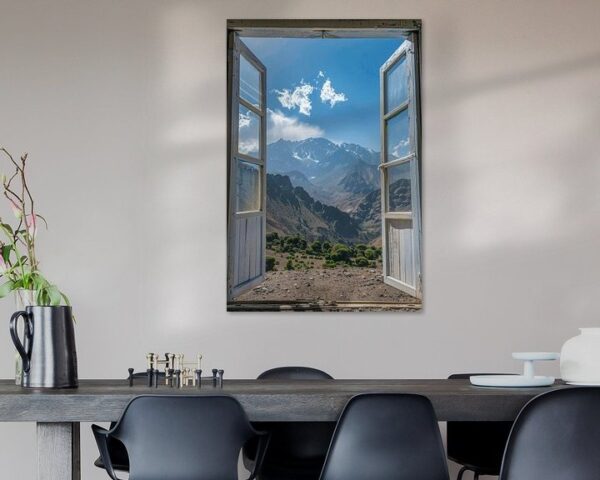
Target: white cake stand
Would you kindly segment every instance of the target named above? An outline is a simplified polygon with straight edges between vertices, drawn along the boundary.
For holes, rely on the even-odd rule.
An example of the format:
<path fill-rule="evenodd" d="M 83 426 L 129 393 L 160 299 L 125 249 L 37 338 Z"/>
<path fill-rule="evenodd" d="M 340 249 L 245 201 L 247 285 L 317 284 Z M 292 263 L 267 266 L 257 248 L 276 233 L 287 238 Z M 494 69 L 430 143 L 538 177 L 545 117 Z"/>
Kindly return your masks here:
<path fill-rule="evenodd" d="M 524 370 L 523 375 L 479 375 L 470 377 L 470 383 L 477 386 L 492 387 L 540 387 L 553 385 L 555 377 L 545 376 L 536 376 L 534 370 L 534 361 L 545 361 L 556 360 L 561 356 L 557 353 L 551 352 L 518 352 L 512 354 L 513 358 L 524 361 Z"/>

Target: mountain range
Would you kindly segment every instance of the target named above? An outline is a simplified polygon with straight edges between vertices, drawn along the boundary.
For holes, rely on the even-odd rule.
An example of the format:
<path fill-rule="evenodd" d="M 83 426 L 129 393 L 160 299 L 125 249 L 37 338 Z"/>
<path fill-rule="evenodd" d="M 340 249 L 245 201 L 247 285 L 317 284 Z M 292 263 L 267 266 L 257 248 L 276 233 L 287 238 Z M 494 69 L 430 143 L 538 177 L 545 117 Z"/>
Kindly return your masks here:
<path fill-rule="evenodd" d="M 344 143 L 338 145 L 324 138 L 311 138 L 301 141 L 290 141 L 282 140 L 269 144 L 267 148 L 267 230 L 287 235 L 299 234 L 311 241 L 319 239 L 345 243 L 370 242 L 380 236 L 380 195 L 378 163 L 379 153 L 356 144 Z"/>
<path fill-rule="evenodd" d="M 379 165 L 379 153 L 356 144 L 343 143 L 338 145 L 324 138 L 311 138 L 301 141 L 288 141 L 282 140 L 269 144 L 267 148 L 267 230 L 286 235 L 300 234 L 309 241 L 320 240 L 348 243 L 368 243 L 381 244 L 381 201 Z M 411 186 L 409 178 L 398 178 L 389 187 L 389 201 L 399 212 L 410 209 Z"/>
<path fill-rule="evenodd" d="M 379 187 L 379 172 L 377 167 L 380 160 L 380 153 L 356 144 L 345 143 L 337 144 L 325 138 L 311 138 L 301 141 L 279 140 L 267 146 L 268 172 L 285 175 L 289 177 L 293 185 L 301 187 L 315 199 L 323 203 L 334 206 L 350 214 L 358 205 L 362 197 Z"/>

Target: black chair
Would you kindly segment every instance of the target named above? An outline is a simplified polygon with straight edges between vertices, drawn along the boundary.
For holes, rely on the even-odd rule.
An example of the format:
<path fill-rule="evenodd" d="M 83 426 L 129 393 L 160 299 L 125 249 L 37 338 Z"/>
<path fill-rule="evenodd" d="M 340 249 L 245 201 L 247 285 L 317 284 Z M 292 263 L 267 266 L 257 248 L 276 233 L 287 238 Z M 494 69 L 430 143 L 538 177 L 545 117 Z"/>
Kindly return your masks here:
<path fill-rule="evenodd" d="M 505 453 L 499 480 L 597 480 L 600 476 L 600 387 L 579 387 L 552 391 L 541 395 L 533 399 L 523 408 L 514 424 Z"/>
<path fill-rule="evenodd" d="M 458 474 L 457 480 L 461 480 L 466 471 L 473 471 L 475 480 L 479 479 L 479 475 L 499 475 L 504 451 L 513 422 L 468 422 L 448 421 L 447 426 L 447 448 L 448 458 L 462 466 Z M 472 375 L 481 375 L 477 373 L 450 374 L 449 379 L 467 379 Z M 498 374 L 485 374 L 489 375 L 500 375 Z"/>
<path fill-rule="evenodd" d="M 433 408 L 429 400 L 424 396 L 412 394 L 364 394 L 353 397 L 347 404 L 338 422 L 321 476 L 322 480 L 449 480 L 449 475 L 442 440 Z"/>
<path fill-rule="evenodd" d="M 268 422 L 254 424 L 255 428 L 271 433 L 271 440 L 262 465 L 260 476 L 260 480 L 317 480 L 322 469 L 327 452 L 336 424 L 332 422 Z M 280 367 L 265 371 L 258 376 L 258 380 L 331 380 L 332 376 L 320 370 L 307 367 Z M 247 467 L 253 462 L 256 454 L 256 445 L 249 441 L 249 445 L 244 448 L 244 463 Z"/>
<path fill-rule="evenodd" d="M 107 446 L 114 470 L 128 472 L 129 470 L 129 463 L 127 451 L 122 443 L 115 438 L 109 437 L 107 440 Z M 133 379 L 138 381 L 147 379 L 147 372 L 137 372 L 133 374 Z M 93 464 L 98 468 L 105 469 L 102 457 L 98 457 Z M 159 372 L 159 379 L 164 380 L 165 376 L 165 372 Z M 117 422 L 112 422 L 109 429 L 113 429 Z"/>
<path fill-rule="evenodd" d="M 117 480 L 108 448 L 107 440 L 112 437 L 122 442 L 128 452 L 130 480 L 212 480 L 217 478 L 224 480 L 238 480 L 237 463 L 242 446 L 253 437 L 260 437 L 257 458 L 250 479 L 255 478 L 268 443 L 268 435 L 255 431 L 250 424 L 242 407 L 234 398 L 227 396 L 201 396 L 137 396 L 129 403 L 117 424 L 109 431 L 94 424 L 92 428 L 107 473 L 113 480 Z"/>

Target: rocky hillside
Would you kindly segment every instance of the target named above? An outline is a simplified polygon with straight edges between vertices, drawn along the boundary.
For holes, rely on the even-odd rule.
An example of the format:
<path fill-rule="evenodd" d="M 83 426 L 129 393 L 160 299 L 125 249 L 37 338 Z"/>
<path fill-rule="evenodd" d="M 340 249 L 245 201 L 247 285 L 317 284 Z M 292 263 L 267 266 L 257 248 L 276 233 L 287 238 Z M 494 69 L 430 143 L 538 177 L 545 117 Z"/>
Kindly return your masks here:
<path fill-rule="evenodd" d="M 351 213 L 352 217 L 359 223 L 365 235 L 374 239 L 381 235 L 381 194 L 379 189 L 371 192 L 362 198 L 356 207 Z M 401 178 L 390 185 L 390 202 L 399 211 L 405 211 L 410 209 L 410 197 L 411 193 L 410 180 Z"/>
<path fill-rule="evenodd" d="M 268 230 L 286 235 L 301 234 L 309 240 L 325 239 L 347 243 L 363 242 L 376 244 L 380 242 L 381 224 L 380 175 L 378 168 L 379 153 L 355 144 L 342 143 L 338 145 L 324 138 L 311 138 L 301 141 L 290 141 L 280 140 L 268 145 L 267 216 Z M 410 208 L 410 181 L 404 177 L 395 181 L 390 187 L 391 202 L 398 210 Z"/>
<path fill-rule="evenodd" d="M 323 203 L 314 199 L 301 187 L 294 187 L 288 176 L 273 174 L 267 174 L 267 231 L 288 235 L 299 234 L 311 242 L 318 239 L 336 242 L 353 243 L 365 241 L 366 238 L 359 223 L 351 216 L 335 207 Z"/>

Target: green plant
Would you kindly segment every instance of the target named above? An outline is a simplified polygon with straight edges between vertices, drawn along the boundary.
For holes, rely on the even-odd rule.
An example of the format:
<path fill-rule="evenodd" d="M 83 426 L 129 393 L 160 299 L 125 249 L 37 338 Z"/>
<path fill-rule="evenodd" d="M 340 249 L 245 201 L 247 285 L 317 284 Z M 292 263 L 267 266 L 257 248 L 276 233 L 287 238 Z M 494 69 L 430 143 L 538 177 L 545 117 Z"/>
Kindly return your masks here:
<path fill-rule="evenodd" d="M 369 260 L 368 260 L 364 257 L 357 257 L 354 262 L 356 266 L 361 267 L 365 267 L 369 266 Z"/>
<path fill-rule="evenodd" d="M 288 260 L 285 267 L 287 271 L 288 270 L 294 270 L 294 264 L 292 260 L 293 259 L 288 259 Z"/>
<path fill-rule="evenodd" d="M 350 248 L 345 245 L 341 244 L 335 244 L 331 249 L 329 255 L 330 259 L 336 262 L 349 262 L 352 256 L 352 252 Z"/>
<path fill-rule="evenodd" d="M 308 252 L 314 255 L 320 255 L 322 252 L 322 244 L 319 240 L 315 240 L 308 248 Z"/>
<path fill-rule="evenodd" d="M 70 300 L 53 284 L 46 279 L 39 269 L 39 262 L 36 256 L 36 237 L 40 220 L 47 226 L 46 220 L 35 211 L 33 198 L 27 182 L 26 171 L 27 154 L 22 155 L 18 163 L 4 147 L 0 149 L 10 161 L 15 171 L 9 176 L 1 175 L 2 193 L 8 201 L 17 222 L 14 227 L 0 218 L 0 230 L 6 239 L 0 241 L 0 274 L 6 281 L 0 285 L 0 298 L 5 297 L 13 291 L 21 289 L 35 291 L 35 300 L 38 305 L 60 305 L 63 300 L 69 306 Z"/>
<path fill-rule="evenodd" d="M 269 256 L 267 256 L 265 260 L 265 264 L 266 270 L 267 272 L 275 269 L 276 260 L 275 257 Z"/>
<path fill-rule="evenodd" d="M 377 255 L 376 251 L 370 248 L 369 248 L 364 251 L 364 255 L 367 259 L 372 260 L 376 259 Z"/>

